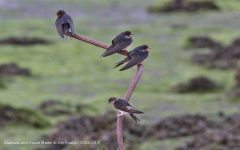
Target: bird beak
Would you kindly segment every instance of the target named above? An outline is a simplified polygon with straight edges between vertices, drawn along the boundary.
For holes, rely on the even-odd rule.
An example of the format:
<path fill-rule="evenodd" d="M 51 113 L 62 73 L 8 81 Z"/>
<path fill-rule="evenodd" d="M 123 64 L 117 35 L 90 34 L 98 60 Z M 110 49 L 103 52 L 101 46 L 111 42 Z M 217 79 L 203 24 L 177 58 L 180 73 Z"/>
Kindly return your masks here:
<path fill-rule="evenodd" d="M 131 34 L 130 36 L 129 34 L 129 37 L 133 37 L 131 36 L 135 34 Z"/>
<path fill-rule="evenodd" d="M 147 48 L 146 50 L 148 51 L 152 48 Z"/>

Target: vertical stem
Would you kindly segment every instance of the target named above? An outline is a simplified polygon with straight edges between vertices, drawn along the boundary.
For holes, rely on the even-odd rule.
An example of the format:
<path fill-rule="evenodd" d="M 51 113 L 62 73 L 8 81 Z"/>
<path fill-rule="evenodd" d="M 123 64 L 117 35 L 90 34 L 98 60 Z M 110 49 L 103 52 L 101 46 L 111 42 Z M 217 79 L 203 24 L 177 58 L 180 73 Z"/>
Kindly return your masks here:
<path fill-rule="evenodd" d="M 138 64 L 137 69 L 137 71 L 128 89 L 125 95 L 124 100 L 129 101 L 130 98 L 139 80 L 142 74 L 143 69 L 143 65 L 142 64 Z"/>
<path fill-rule="evenodd" d="M 125 95 L 124 100 L 129 101 L 130 98 L 140 78 L 142 74 L 143 69 L 143 65 L 142 64 L 138 64 L 137 69 L 137 71 L 127 91 Z M 123 116 L 118 116 L 117 121 L 117 138 L 119 150 L 125 150 L 124 145 L 122 132 Z"/>
<path fill-rule="evenodd" d="M 123 137 L 122 132 L 123 117 L 124 116 L 118 116 L 117 119 L 117 138 L 118 146 L 119 150 L 125 150 L 124 145 Z"/>

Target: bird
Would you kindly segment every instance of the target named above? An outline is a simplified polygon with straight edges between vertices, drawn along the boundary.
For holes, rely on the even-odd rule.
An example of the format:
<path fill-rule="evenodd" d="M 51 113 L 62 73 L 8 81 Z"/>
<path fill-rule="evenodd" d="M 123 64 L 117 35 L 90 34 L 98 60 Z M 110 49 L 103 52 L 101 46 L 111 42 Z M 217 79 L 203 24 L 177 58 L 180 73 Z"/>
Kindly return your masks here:
<path fill-rule="evenodd" d="M 127 114 L 131 116 L 136 122 L 141 121 L 133 114 L 141 114 L 145 112 L 143 112 L 138 110 L 133 106 L 126 101 L 126 100 L 114 97 L 111 97 L 108 102 L 114 105 L 114 106 L 120 113 L 116 116 L 121 116 L 125 114 Z"/>
<path fill-rule="evenodd" d="M 112 40 L 112 45 L 100 56 L 104 57 L 112 55 L 112 54 L 120 52 L 123 49 L 127 49 L 131 44 L 133 40 L 132 41 L 132 36 L 133 34 L 129 31 L 125 31 L 123 32 L 118 35 Z"/>
<path fill-rule="evenodd" d="M 123 60 L 115 64 L 118 64 L 113 68 L 115 68 L 123 64 L 123 63 L 127 63 L 124 67 L 119 70 L 119 71 L 123 71 L 132 67 L 138 64 L 143 62 L 148 58 L 149 54 L 149 48 L 150 50 L 149 46 L 145 45 L 142 45 L 137 47 L 131 51 L 127 53 L 127 57 Z"/>
<path fill-rule="evenodd" d="M 69 15 L 68 16 L 64 10 L 59 10 L 56 15 L 57 15 L 57 18 L 55 22 L 55 25 L 59 34 L 63 39 L 64 37 L 63 33 L 64 34 L 67 34 L 68 36 L 69 30 L 70 28 L 71 30 L 71 34 L 74 35 L 74 28 L 73 21 Z"/>

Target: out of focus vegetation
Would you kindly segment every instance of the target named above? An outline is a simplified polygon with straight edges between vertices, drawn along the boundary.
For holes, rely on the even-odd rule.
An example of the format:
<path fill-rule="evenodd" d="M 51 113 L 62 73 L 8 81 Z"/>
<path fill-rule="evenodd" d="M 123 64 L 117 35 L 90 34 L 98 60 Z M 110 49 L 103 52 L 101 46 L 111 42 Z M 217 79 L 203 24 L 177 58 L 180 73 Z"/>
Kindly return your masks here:
<path fill-rule="evenodd" d="M 139 124 L 133 124 L 132 120 L 126 120 L 125 134 L 129 136 L 126 144 L 134 140 L 141 144 L 137 145 L 138 149 L 161 150 L 190 150 L 191 145 L 183 146 L 189 140 L 192 145 L 192 150 L 207 146 L 201 143 L 195 144 L 194 140 L 204 139 L 203 143 L 211 144 L 215 143 L 214 147 L 228 148 L 232 139 L 227 139 L 225 145 L 215 141 L 219 139 L 225 139 L 225 133 L 233 138 L 239 131 L 237 119 L 239 112 L 240 97 L 239 86 L 239 71 L 237 71 L 240 55 L 239 45 L 231 47 L 239 38 L 240 18 L 239 14 L 240 4 L 239 0 L 208 0 L 217 6 L 218 10 L 203 10 L 192 13 L 185 12 L 157 13 L 149 13 L 148 8 L 154 6 L 165 6 L 170 0 L 126 1 L 95 0 L 81 1 L 70 0 L 34 1 L 23 0 L 17 1 L 0 0 L 0 39 L 5 40 L 0 46 L 0 108 L 4 108 L 0 113 L 0 122 L 4 122 L 0 128 L 0 147 L 4 150 L 44 149 L 46 145 L 6 145 L 2 141 L 29 141 L 56 140 L 63 138 L 68 141 L 72 140 L 78 130 L 86 129 L 87 132 L 76 139 L 84 141 L 102 139 L 101 148 L 107 145 L 110 140 L 112 148 L 116 146 L 115 134 L 115 125 L 117 112 L 112 105 L 108 105 L 108 99 L 113 96 L 123 98 L 128 87 L 135 73 L 136 67 L 122 72 L 113 68 L 115 63 L 124 57 L 118 54 L 105 58 L 100 57 L 104 50 L 75 39 L 62 39 L 58 34 L 55 28 L 56 12 L 60 9 L 65 10 L 73 19 L 76 33 L 111 45 L 112 39 L 121 32 L 128 30 L 134 33 L 132 45 L 129 50 L 145 43 L 151 47 L 149 59 L 144 62 L 144 72 L 129 102 L 146 113 L 137 116 L 142 120 Z M 206 37 L 203 46 L 194 46 L 194 42 L 200 42 L 196 37 Z M 193 80 L 197 77 L 206 77 L 206 84 L 198 80 Z M 110 131 L 97 127 L 102 124 L 111 127 Z M 184 89 L 179 86 L 177 92 L 172 88 L 186 82 Z M 98 114 L 107 112 L 112 109 L 110 116 L 103 116 Z M 33 44 L 37 38 L 49 44 L 41 43 Z M 101 118 L 110 120 L 106 124 L 102 123 Z M 185 0 L 184 3 L 196 2 L 193 0 Z M 145 132 L 137 129 L 146 128 Z M 67 150 L 72 147 L 62 146 Z M 13 44 L 17 42 L 29 44 Z M 209 134 L 215 136 L 210 138 Z M 9 110 L 13 110 L 9 115 Z M 232 124 L 228 123 L 229 119 Z M 186 89 L 190 89 L 189 93 Z M 69 121 L 73 123 L 69 125 Z"/>

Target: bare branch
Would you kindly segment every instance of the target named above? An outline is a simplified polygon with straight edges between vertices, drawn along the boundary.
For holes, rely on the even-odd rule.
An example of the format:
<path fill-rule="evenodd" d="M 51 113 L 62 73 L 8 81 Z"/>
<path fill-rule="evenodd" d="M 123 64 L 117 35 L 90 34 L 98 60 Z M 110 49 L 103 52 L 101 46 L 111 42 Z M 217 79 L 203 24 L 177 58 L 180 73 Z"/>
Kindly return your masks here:
<path fill-rule="evenodd" d="M 128 89 L 125 95 L 124 100 L 129 101 L 130 98 L 139 80 L 142 74 L 143 69 L 143 65 L 142 64 L 138 64 L 137 69 L 137 71 Z"/>
<path fill-rule="evenodd" d="M 69 36 L 71 37 L 82 41 L 96 46 L 104 49 L 108 49 L 110 46 L 110 45 L 97 41 L 83 36 L 78 34 L 74 34 L 72 37 L 71 32 L 69 32 L 68 35 Z M 121 51 L 117 53 L 127 56 L 128 51 L 126 50 L 121 50 Z"/>
<path fill-rule="evenodd" d="M 137 69 L 137 71 L 127 91 L 125 95 L 124 100 L 129 101 L 130 98 L 140 78 L 142 74 L 143 69 L 143 65 L 142 64 L 138 64 Z M 117 137 L 119 150 L 125 150 L 124 145 L 122 133 L 122 126 L 123 120 L 123 116 L 118 116 L 117 123 Z"/>
<path fill-rule="evenodd" d="M 124 145 L 122 131 L 123 117 L 124 116 L 118 116 L 117 119 L 117 138 L 118 146 L 119 150 L 125 150 Z"/>
<path fill-rule="evenodd" d="M 137 71 L 126 93 L 124 99 L 127 101 L 129 101 L 130 98 L 140 78 L 142 74 L 143 69 L 143 65 L 142 64 L 138 64 L 137 69 Z M 78 34 L 74 34 L 73 36 L 70 34 L 67 35 L 69 36 L 76 39 L 83 41 L 101 48 L 105 49 L 109 48 L 110 45 L 94 40 L 83 36 Z M 122 131 L 123 116 L 118 116 L 117 121 L 117 138 L 119 150 L 125 150 L 124 145 Z M 118 53 L 127 56 L 128 51 L 124 50 L 122 50 Z"/>

